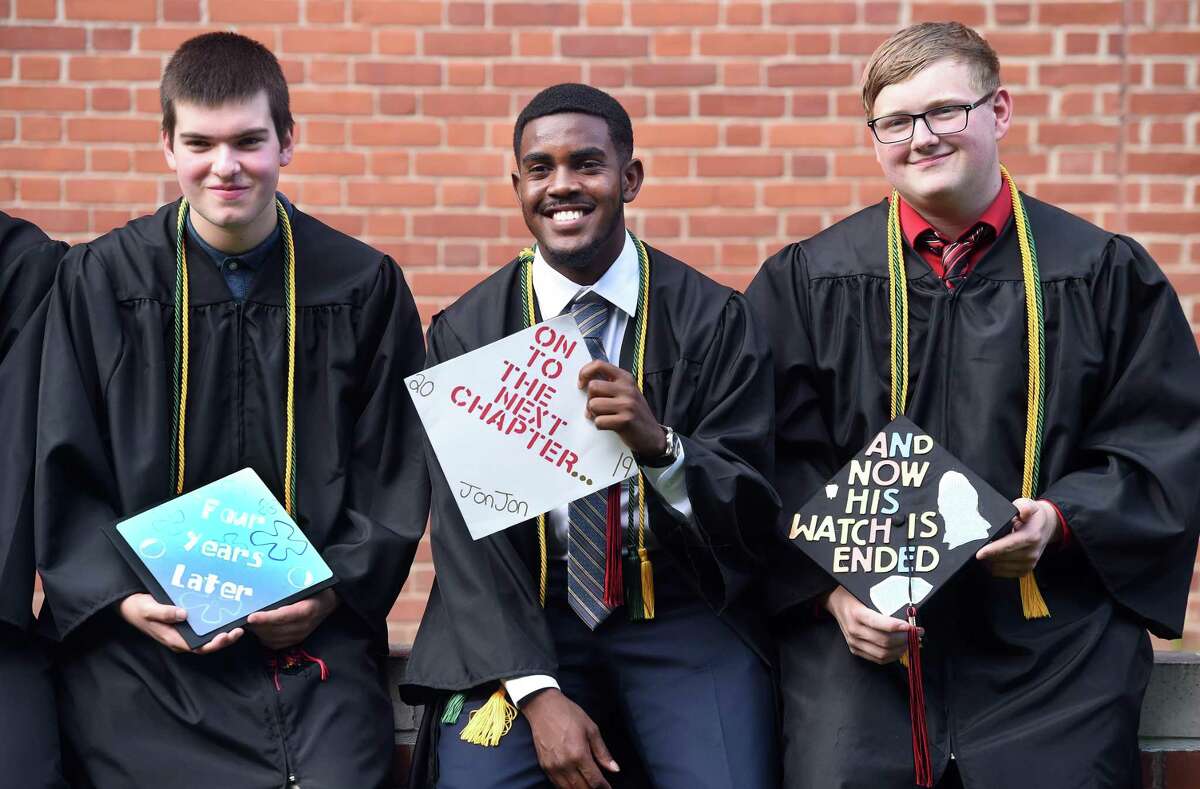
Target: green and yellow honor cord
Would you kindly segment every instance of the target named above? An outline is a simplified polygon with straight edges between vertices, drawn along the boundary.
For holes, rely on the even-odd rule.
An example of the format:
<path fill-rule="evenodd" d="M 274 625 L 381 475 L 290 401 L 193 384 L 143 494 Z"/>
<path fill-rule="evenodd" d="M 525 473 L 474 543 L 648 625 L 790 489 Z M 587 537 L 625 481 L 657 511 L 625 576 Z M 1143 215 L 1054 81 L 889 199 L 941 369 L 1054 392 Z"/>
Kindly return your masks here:
<path fill-rule="evenodd" d="M 1010 192 L 1021 260 L 1025 299 L 1028 355 L 1027 371 L 1027 410 L 1021 494 L 1022 498 L 1033 498 L 1037 489 L 1044 427 L 1045 377 L 1045 343 L 1043 299 L 1035 244 L 1023 200 L 1006 168 L 1000 166 L 1001 174 Z M 891 374 L 890 411 L 892 420 L 902 414 L 906 408 L 909 371 L 908 356 L 908 302 L 899 214 L 899 194 L 893 190 L 890 201 L 887 228 L 889 288 L 889 306 L 891 322 Z M 1032 571 L 1019 579 L 1023 615 L 1028 619 L 1049 617 L 1048 609 Z"/>
<path fill-rule="evenodd" d="M 186 463 L 186 421 L 188 394 L 189 327 L 189 300 L 186 232 L 189 204 L 185 197 L 179 204 L 176 232 L 176 278 L 173 309 L 174 347 L 172 434 L 170 449 L 171 486 L 175 496 L 184 493 Z M 287 329 L 287 357 L 285 417 L 284 505 L 291 517 L 296 518 L 296 437 L 294 407 L 295 397 L 295 360 L 297 325 L 296 316 L 296 291 L 294 242 L 290 220 L 282 203 L 277 198 L 275 204 L 284 244 L 284 301 Z"/>
<path fill-rule="evenodd" d="M 646 511 L 646 480 L 639 470 L 635 483 L 631 482 L 628 491 L 628 517 L 630 522 L 637 518 L 636 555 L 629 556 L 624 577 L 625 604 L 630 621 L 654 619 L 653 571 L 645 543 Z M 479 708 L 470 713 L 469 721 L 460 734 L 460 740 L 476 745 L 495 746 L 510 729 L 517 713 L 516 708 L 508 702 L 504 688 L 500 688 Z M 645 245 L 631 233 L 638 256 L 639 268 L 639 295 L 634 330 L 635 352 L 631 371 L 639 390 L 643 392 L 645 355 L 649 304 L 649 260 Z M 518 256 L 518 285 L 522 300 L 522 316 L 525 329 L 537 324 L 536 298 L 533 286 L 532 268 L 535 255 L 533 248 L 524 248 Z M 545 607 L 548 580 L 547 518 L 543 513 L 536 518 L 539 553 L 538 590 L 540 606 Z M 465 702 L 465 693 L 453 693 L 447 701 L 441 719 L 443 725 L 457 724 Z"/>

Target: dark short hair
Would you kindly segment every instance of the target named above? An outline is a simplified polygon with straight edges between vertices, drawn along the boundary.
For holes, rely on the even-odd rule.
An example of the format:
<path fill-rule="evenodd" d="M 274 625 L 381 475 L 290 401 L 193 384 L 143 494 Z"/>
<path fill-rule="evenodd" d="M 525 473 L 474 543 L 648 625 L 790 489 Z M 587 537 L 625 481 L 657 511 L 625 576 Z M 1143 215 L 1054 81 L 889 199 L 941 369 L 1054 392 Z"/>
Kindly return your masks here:
<path fill-rule="evenodd" d="M 629 115 L 617 100 L 603 91 L 587 85 L 575 83 L 563 83 L 546 88 L 536 95 L 519 114 L 514 127 L 513 148 L 515 157 L 519 160 L 521 139 L 526 125 L 537 118 L 564 113 L 579 113 L 601 118 L 606 123 L 611 141 L 619 156 L 626 160 L 633 156 L 633 131 Z"/>
<path fill-rule="evenodd" d="M 291 132 L 294 122 L 290 112 L 288 87 L 277 59 L 265 46 L 247 37 L 230 32 L 214 32 L 193 37 L 182 44 L 173 54 L 164 71 L 160 87 L 163 131 L 172 139 L 176 122 L 175 103 L 180 100 L 206 107 L 217 107 L 228 102 L 250 99 L 261 91 L 266 91 L 273 124 L 280 141 Z"/>

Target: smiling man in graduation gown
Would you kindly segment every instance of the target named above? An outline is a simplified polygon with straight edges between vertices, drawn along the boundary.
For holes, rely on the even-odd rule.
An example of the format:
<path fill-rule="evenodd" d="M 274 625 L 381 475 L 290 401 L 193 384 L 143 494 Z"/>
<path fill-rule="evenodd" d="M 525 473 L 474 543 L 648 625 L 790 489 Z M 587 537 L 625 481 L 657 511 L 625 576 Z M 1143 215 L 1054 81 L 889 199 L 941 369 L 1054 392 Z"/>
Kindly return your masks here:
<path fill-rule="evenodd" d="M 403 376 L 424 366 L 419 318 L 400 270 L 390 258 L 320 223 L 276 193 L 279 171 L 294 154 L 287 86 L 273 54 L 248 38 L 220 32 L 190 39 L 173 55 L 163 77 L 163 147 L 184 198 L 72 251 L 65 257 L 49 301 L 38 425 L 37 551 L 47 597 L 42 629 L 59 640 L 60 721 L 83 780 L 100 787 L 378 787 L 385 783 L 392 747 L 392 714 L 379 669 L 386 645 L 385 617 L 407 573 L 427 516 L 428 486 L 416 414 L 403 390 Z M 193 655 L 173 626 L 186 611 L 154 602 L 104 535 L 101 526 L 249 466 L 283 502 L 294 498 L 298 523 L 338 578 L 336 587 L 277 610 L 252 614 L 248 627 L 221 634 Z M 286 450 L 294 426 L 294 467 Z"/>
<path fill-rule="evenodd" d="M 777 483 L 785 503 L 777 537 L 786 543 L 787 521 L 816 490 L 900 411 L 1013 502 L 1020 511 L 1011 534 L 978 551 L 977 559 L 922 607 L 925 707 L 935 779 L 942 785 L 987 789 L 1139 786 L 1137 735 L 1140 705 L 1153 662 L 1146 629 L 1164 638 L 1180 636 L 1197 540 L 1197 475 L 1200 470 L 1200 363 L 1191 331 L 1168 280 L 1138 243 L 1017 192 L 999 163 L 998 144 L 1012 123 L 1013 101 L 1000 82 L 997 55 L 976 33 L 956 23 L 922 24 L 897 33 L 875 52 L 864 78 L 863 100 L 882 170 L 896 190 L 891 197 L 768 259 L 747 294 L 772 335 L 777 380 Z M 914 775 L 906 674 L 896 661 L 904 651 L 908 626 L 859 604 L 787 543 L 770 578 L 779 622 L 784 707 L 785 783 L 793 789 L 911 787 Z"/>
<path fill-rule="evenodd" d="M 595 88 L 570 84 L 546 88 L 523 110 L 515 125 L 513 186 L 536 244 L 433 319 L 429 336 L 431 365 L 479 348 L 541 319 L 573 313 L 593 355 L 578 382 L 588 393 L 588 415 L 599 429 L 616 431 L 640 464 L 640 475 L 619 490 L 620 513 L 610 513 L 615 494 L 585 499 L 481 540 L 472 541 L 435 457 L 429 457 L 434 487 L 431 533 L 437 579 L 415 642 L 404 689 L 410 698 L 428 703 L 426 740 L 437 750 L 431 783 L 444 787 L 621 786 L 639 761 L 656 787 L 764 787 L 776 785 L 774 711 L 759 601 L 752 591 L 763 562 L 762 545 L 778 504 L 766 478 L 771 468 L 771 371 L 763 340 L 740 295 L 633 237 L 625 227 L 623 206 L 635 198 L 644 179 L 628 115 L 614 99 Z M 614 737 L 632 740 L 631 761 L 613 760 Z M 624 526 L 617 537 L 593 529 L 611 514 Z M 615 572 L 623 580 L 615 595 L 601 583 Z"/>
<path fill-rule="evenodd" d="M 58 788 L 63 786 L 54 696 L 47 659 L 39 639 L 32 634 L 32 595 L 34 587 L 33 516 L 32 499 L 38 380 L 45 312 L 45 298 L 67 244 L 52 241 L 33 224 L 0 212 L 0 404 L 0 435 L 5 436 L 5 461 L 0 466 L 0 697 L 5 711 L 0 716 L 0 764 L 7 766 L 0 778 L 0 787 Z"/>

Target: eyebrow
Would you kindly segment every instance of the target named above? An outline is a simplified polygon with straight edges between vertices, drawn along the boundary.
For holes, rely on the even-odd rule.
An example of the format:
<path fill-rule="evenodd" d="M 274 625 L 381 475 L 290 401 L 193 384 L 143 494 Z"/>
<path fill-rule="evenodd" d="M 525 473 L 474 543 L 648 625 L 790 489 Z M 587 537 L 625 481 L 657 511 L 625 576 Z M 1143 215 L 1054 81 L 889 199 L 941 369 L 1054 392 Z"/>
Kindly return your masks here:
<path fill-rule="evenodd" d="M 588 146 L 583 148 L 572 150 L 569 155 L 570 160 L 577 160 L 585 158 L 597 158 L 606 159 L 607 155 L 603 148 L 592 146 Z M 534 151 L 525 155 L 521 160 L 522 164 L 530 164 L 540 162 L 549 161 L 553 158 L 550 154 L 539 151 Z"/>
<path fill-rule="evenodd" d="M 266 127 L 258 127 L 239 131 L 229 136 L 228 139 L 237 139 L 249 136 L 269 134 L 269 129 Z M 215 139 L 211 136 L 197 132 L 179 132 L 180 139 L 189 140 L 206 140 Z"/>

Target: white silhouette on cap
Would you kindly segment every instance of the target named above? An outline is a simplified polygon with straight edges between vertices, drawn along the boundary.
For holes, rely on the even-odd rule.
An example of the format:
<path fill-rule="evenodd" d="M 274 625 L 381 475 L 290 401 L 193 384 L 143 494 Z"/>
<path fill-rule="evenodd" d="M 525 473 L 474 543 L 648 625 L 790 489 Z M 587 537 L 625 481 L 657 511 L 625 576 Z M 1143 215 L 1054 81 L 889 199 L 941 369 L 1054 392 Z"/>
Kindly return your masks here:
<path fill-rule="evenodd" d="M 988 538 L 988 524 L 978 513 L 978 494 L 966 476 L 957 471 L 951 470 L 944 473 L 940 479 L 938 490 L 938 509 L 945 526 L 944 541 L 951 550 L 968 543 Z"/>

